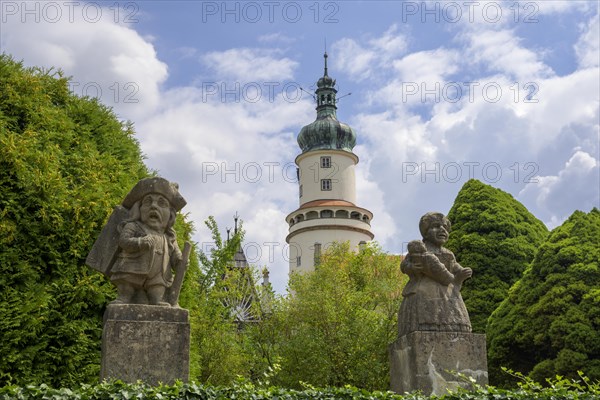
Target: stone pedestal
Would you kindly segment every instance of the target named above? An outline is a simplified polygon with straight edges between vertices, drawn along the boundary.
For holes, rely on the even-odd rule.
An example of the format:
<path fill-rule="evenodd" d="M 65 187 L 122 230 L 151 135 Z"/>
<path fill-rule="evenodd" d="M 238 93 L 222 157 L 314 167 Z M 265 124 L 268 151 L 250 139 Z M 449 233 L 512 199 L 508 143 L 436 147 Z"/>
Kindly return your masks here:
<path fill-rule="evenodd" d="M 455 371 L 474 378 L 478 384 L 485 386 L 488 382 L 485 334 L 477 334 L 454 332 L 433 332 L 417 331 L 401 337 L 389 347 L 391 364 L 391 390 L 399 394 L 420 390 L 426 395 L 442 395 L 447 393 L 447 389 L 453 390 L 459 387 L 470 388 L 468 383 L 448 371 Z"/>
<path fill-rule="evenodd" d="M 119 379 L 125 382 L 134 383 L 139 380 L 151 385 L 166 384 L 172 384 L 177 380 L 188 381 L 189 375 L 190 326 L 188 320 L 188 311 L 184 309 L 147 305 L 126 304 L 122 305 L 108 305 L 104 315 L 104 323 L 102 339 L 102 354 L 101 379 Z"/>

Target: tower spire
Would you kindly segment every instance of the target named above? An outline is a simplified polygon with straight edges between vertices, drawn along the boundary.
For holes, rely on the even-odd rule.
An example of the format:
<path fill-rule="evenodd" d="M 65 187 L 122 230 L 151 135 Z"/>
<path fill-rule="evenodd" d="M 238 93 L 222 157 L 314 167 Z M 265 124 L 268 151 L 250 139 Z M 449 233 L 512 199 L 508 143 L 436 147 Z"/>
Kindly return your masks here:
<path fill-rule="evenodd" d="M 285 218 L 289 226 L 289 233 L 285 240 L 289 245 L 289 259 L 290 273 L 312 271 L 321 262 L 322 254 L 321 242 L 348 241 L 351 248 L 358 248 L 360 242 L 367 242 L 375 238 L 369 225 L 373 215 L 369 210 L 356 206 L 356 187 L 355 168 L 359 158 L 352 152 L 356 142 L 356 135 L 351 127 L 337 119 L 336 81 L 328 75 L 328 54 L 326 48 L 323 55 L 323 76 L 318 79 L 315 92 L 316 108 L 317 113 L 315 121 L 303 127 L 296 138 L 302 153 L 297 156 L 295 160 L 298 170 L 299 207 Z M 322 179 L 311 179 L 310 171 L 314 171 L 316 166 Z M 336 179 L 328 179 L 335 173 Z"/>
<path fill-rule="evenodd" d="M 303 152 L 314 150 L 334 149 L 343 150 L 350 152 L 356 143 L 356 136 L 351 127 L 337 120 L 336 109 L 337 111 L 337 97 L 336 80 L 328 75 L 328 54 L 326 50 L 323 55 L 324 59 L 324 76 L 318 79 L 314 97 L 316 103 L 317 119 L 311 124 L 303 127 L 297 138 L 299 145 Z"/>

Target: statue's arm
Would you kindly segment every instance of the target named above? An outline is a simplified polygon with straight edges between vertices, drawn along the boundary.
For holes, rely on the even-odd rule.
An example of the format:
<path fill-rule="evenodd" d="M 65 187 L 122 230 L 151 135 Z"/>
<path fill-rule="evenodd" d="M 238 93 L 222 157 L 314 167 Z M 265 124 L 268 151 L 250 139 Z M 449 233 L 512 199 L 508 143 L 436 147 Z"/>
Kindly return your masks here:
<path fill-rule="evenodd" d="M 423 272 L 429 277 L 439 283 L 446 286 L 455 281 L 455 277 L 434 254 L 428 252 L 424 254 L 426 267 Z"/>
<path fill-rule="evenodd" d="M 139 232 L 135 223 L 127 223 L 123 228 L 120 235 L 119 242 L 119 246 L 126 251 L 131 252 L 141 251 L 147 247 L 147 242 L 144 237 L 139 235 Z"/>
<path fill-rule="evenodd" d="M 453 253 L 448 250 L 452 256 L 451 270 L 454 275 L 454 283 L 461 286 L 464 281 L 472 276 L 472 269 L 463 267 L 457 262 L 455 258 Z"/>
<path fill-rule="evenodd" d="M 175 266 L 175 265 L 181 261 L 182 257 L 182 253 L 175 238 L 174 238 L 170 240 L 171 247 L 170 245 L 170 259 L 171 265 Z"/>
<path fill-rule="evenodd" d="M 402 261 L 400 266 L 401 270 L 404 274 L 410 275 L 414 275 L 416 272 L 420 272 L 420 267 L 416 265 L 410 261 L 410 255 L 407 255 Z"/>

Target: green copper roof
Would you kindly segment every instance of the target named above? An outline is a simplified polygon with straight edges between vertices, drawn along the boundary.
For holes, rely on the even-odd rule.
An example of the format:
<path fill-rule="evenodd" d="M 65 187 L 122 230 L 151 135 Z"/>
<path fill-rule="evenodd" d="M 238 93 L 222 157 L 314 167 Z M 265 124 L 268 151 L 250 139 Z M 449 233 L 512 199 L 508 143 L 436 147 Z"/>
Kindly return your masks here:
<path fill-rule="evenodd" d="M 297 139 L 299 145 L 303 153 L 314 150 L 325 150 L 330 149 L 343 150 L 351 152 L 356 143 L 356 135 L 350 126 L 337 120 L 336 112 L 337 108 L 336 103 L 336 97 L 335 80 L 328 76 L 327 67 L 327 52 L 324 55 L 325 60 L 324 75 L 317 83 L 317 89 L 315 92 L 317 116 L 316 120 L 312 123 L 302 128 Z"/>

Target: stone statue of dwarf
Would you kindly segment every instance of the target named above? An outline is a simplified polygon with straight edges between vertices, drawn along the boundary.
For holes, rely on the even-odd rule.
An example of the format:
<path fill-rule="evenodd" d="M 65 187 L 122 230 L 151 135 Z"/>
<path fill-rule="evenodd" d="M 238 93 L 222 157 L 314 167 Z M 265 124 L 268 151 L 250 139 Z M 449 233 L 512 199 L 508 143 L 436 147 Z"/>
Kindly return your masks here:
<path fill-rule="evenodd" d="M 146 304 L 164 306 L 176 306 L 187 265 L 191 246 L 186 242 L 183 253 L 179 249 L 173 227 L 177 213 L 185 206 L 186 202 L 179 192 L 176 184 L 159 177 L 153 177 L 140 180 L 127 195 L 120 206 L 116 207 L 89 254 L 86 261 L 87 265 L 105 274 L 117 288 L 118 298 L 111 304 Z"/>

